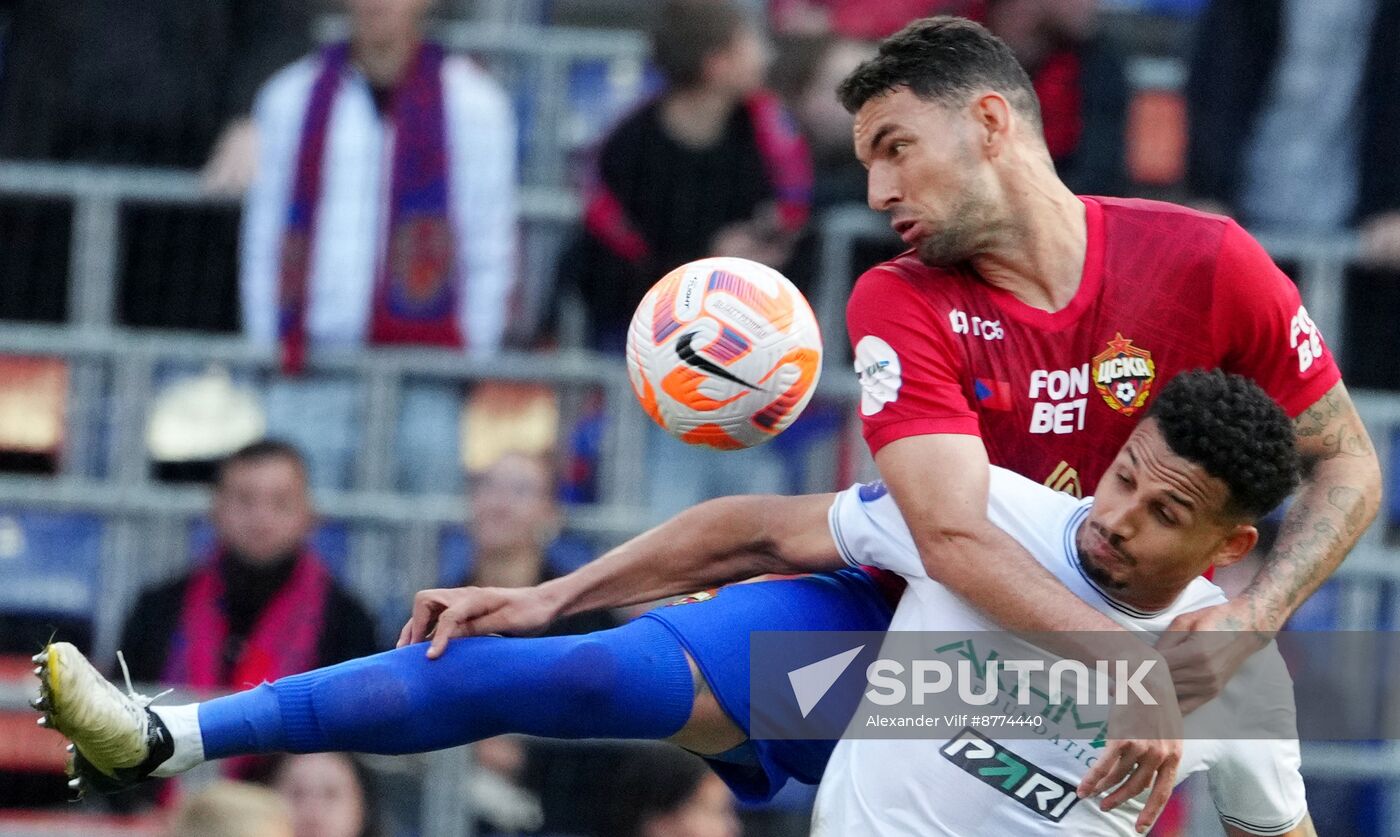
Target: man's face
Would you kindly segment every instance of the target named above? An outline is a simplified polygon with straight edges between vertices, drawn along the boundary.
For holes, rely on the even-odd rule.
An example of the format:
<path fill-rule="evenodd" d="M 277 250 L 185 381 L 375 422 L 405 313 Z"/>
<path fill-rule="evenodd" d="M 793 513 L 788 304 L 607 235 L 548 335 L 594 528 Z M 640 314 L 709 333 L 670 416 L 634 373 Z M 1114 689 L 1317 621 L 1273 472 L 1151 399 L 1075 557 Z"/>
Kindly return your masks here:
<path fill-rule="evenodd" d="M 980 132 L 967 108 L 957 108 L 922 100 L 904 86 L 870 100 L 856 113 L 854 128 L 855 154 L 868 171 L 868 203 L 874 210 L 890 213 L 891 225 L 908 246 L 915 248 L 922 263 L 945 268 L 964 262 L 980 252 L 998 225 L 999 214 L 991 196 L 989 163 L 979 149 Z"/>
<path fill-rule="evenodd" d="M 726 48 L 711 55 L 706 61 L 706 76 L 708 83 L 721 88 L 732 95 L 745 97 L 763 85 L 771 57 L 768 41 L 756 30 L 749 27 L 743 27 L 736 33 L 731 42 Z"/>
<path fill-rule="evenodd" d="M 231 464 L 226 467 L 213 498 L 212 517 L 217 535 L 222 543 L 244 559 L 256 563 L 268 563 L 299 549 L 311 531 L 314 520 L 304 475 L 300 467 L 291 460 L 278 457 Z"/>
<path fill-rule="evenodd" d="M 547 466 L 541 458 L 512 453 L 503 456 L 473 481 L 470 494 L 471 506 L 470 528 L 473 539 L 484 554 L 527 548 L 540 548 L 558 529 L 559 511 L 552 495 L 553 482 Z"/>
<path fill-rule="evenodd" d="M 434 0 L 346 0 L 346 6 L 350 16 L 353 35 L 356 40 L 371 43 L 391 42 L 415 36 Z"/>
<path fill-rule="evenodd" d="M 1172 452 L 1154 421 L 1148 418 L 1136 428 L 1100 481 L 1089 516 L 1076 534 L 1081 563 L 1087 575 L 1107 591 L 1124 593 L 1129 600 L 1169 604 L 1184 586 L 1214 564 L 1228 564 L 1242 555 L 1254 541 L 1254 528 L 1226 509 L 1230 494 L 1224 482 L 1208 474 L 1202 467 Z"/>

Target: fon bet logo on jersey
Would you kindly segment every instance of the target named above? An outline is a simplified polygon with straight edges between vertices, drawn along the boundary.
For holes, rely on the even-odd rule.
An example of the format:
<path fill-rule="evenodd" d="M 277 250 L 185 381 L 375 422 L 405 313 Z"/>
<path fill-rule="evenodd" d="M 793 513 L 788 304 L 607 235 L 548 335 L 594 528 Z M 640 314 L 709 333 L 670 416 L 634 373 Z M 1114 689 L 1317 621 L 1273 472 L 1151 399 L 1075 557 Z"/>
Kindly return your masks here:
<path fill-rule="evenodd" d="M 1049 434 L 1066 435 L 1084 429 L 1089 393 L 1089 364 L 1083 364 L 1073 369 L 1048 370 L 1042 369 L 1031 372 L 1028 397 L 1032 402 L 1032 411 L 1029 429 L 1030 434 Z"/>
<path fill-rule="evenodd" d="M 1323 345 L 1320 333 L 1304 307 L 1300 305 L 1290 324 L 1290 348 L 1297 353 L 1300 374 L 1308 371 L 1316 360 L 1322 357 Z"/>
<path fill-rule="evenodd" d="M 869 416 L 880 412 L 886 404 L 897 400 L 902 383 L 900 360 L 893 348 L 884 340 L 873 335 L 867 335 L 858 342 L 855 351 L 854 368 L 858 375 L 862 392 L 861 405 L 861 415 Z"/>
<path fill-rule="evenodd" d="M 1117 333 L 1106 350 L 1093 358 L 1091 366 L 1094 384 L 1109 407 L 1126 416 L 1131 416 L 1146 403 L 1150 395 L 1151 386 L 1155 378 L 1155 366 L 1150 352 L 1132 345 L 1132 340 L 1123 338 L 1122 333 Z"/>

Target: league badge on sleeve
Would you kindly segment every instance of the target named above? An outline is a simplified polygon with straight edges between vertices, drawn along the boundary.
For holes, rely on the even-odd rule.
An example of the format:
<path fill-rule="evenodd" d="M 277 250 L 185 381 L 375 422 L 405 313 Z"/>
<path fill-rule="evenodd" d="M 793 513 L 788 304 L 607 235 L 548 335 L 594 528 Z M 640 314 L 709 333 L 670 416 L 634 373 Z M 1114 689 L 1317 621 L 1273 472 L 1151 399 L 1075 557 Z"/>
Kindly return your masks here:
<path fill-rule="evenodd" d="M 1147 403 L 1155 376 L 1155 366 L 1150 352 L 1132 345 L 1132 341 L 1117 333 L 1114 339 L 1109 341 L 1107 349 L 1092 359 L 1092 376 L 1097 389 L 1109 407 L 1126 416 L 1131 416 Z"/>
<path fill-rule="evenodd" d="M 854 366 L 862 389 L 861 414 L 867 416 L 874 415 L 881 411 L 887 403 L 897 400 L 902 383 L 900 360 L 894 349 L 884 340 L 873 335 L 866 335 L 856 345 Z"/>

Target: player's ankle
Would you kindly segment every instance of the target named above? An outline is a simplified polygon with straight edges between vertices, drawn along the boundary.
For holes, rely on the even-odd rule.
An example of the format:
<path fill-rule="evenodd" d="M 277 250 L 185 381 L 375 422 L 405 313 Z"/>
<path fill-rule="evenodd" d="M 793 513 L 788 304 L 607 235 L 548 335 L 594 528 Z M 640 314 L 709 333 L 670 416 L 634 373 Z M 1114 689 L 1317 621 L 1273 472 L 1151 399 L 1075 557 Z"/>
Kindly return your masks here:
<path fill-rule="evenodd" d="M 154 734 L 150 757 L 141 767 L 147 775 L 158 777 L 170 777 L 186 771 L 205 761 L 203 741 L 198 718 L 198 703 L 179 706 L 149 707 Z"/>

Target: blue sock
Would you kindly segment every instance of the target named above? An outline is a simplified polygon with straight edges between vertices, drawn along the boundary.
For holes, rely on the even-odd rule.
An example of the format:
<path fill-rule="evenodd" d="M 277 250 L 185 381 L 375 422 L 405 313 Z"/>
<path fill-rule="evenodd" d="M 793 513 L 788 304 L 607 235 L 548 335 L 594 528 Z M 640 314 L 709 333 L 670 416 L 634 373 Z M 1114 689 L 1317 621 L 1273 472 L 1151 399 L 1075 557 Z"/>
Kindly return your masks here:
<path fill-rule="evenodd" d="M 690 717 L 695 689 L 684 652 L 676 639 L 655 619 L 638 619 L 619 628 L 580 636 L 533 638 L 478 637 L 453 640 L 439 660 L 426 659 L 426 644 L 406 647 L 279 680 L 254 689 L 198 704 L 198 718 L 206 759 L 275 752 L 349 751 L 396 755 L 447 748 L 510 732 L 557 738 L 665 738 L 678 731 Z"/>

